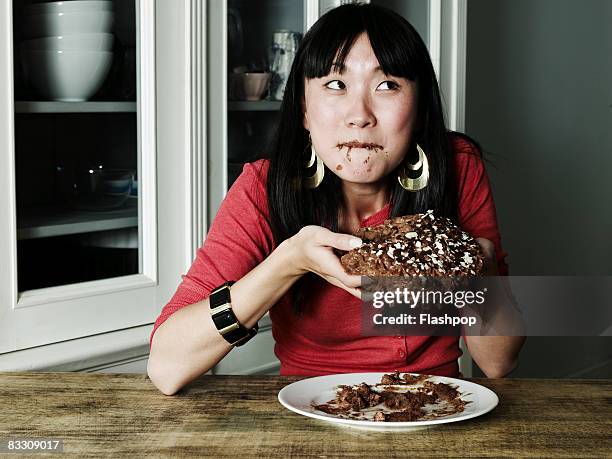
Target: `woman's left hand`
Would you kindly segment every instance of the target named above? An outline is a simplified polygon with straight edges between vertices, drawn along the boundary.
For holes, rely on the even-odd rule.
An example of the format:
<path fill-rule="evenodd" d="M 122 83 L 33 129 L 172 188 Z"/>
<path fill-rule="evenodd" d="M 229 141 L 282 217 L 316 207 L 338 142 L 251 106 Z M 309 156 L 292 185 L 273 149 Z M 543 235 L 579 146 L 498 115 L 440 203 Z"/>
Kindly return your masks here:
<path fill-rule="evenodd" d="M 495 248 L 493 242 L 485 238 L 476 238 L 477 242 L 480 244 L 481 250 L 484 256 L 484 266 L 483 275 L 488 276 L 495 276 L 499 275 L 499 272 L 495 252 Z"/>

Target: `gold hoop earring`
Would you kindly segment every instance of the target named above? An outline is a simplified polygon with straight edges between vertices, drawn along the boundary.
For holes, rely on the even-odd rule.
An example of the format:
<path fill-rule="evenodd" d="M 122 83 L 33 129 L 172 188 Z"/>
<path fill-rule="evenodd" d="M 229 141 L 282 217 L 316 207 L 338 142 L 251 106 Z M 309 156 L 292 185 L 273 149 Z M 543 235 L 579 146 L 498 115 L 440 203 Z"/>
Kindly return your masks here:
<path fill-rule="evenodd" d="M 310 133 L 309 136 L 309 145 L 311 148 L 311 154 L 310 158 L 307 163 L 306 166 L 307 169 L 311 167 L 314 163 L 316 158 L 316 151 L 315 153 L 313 146 L 312 148 L 312 143 Z"/>
<path fill-rule="evenodd" d="M 421 147 L 417 143 L 416 146 L 419 157 L 418 161 L 414 164 L 407 162 L 402 166 L 398 175 L 398 180 L 400 184 L 405 190 L 413 192 L 421 190 L 427 186 L 429 177 L 429 167 L 427 157 Z M 408 177 L 407 170 L 418 171 L 417 170 L 422 169 L 421 174 L 415 178 Z"/>
<path fill-rule="evenodd" d="M 306 165 L 307 169 L 313 166 L 316 160 L 316 169 L 315 173 L 311 176 L 304 177 L 303 182 L 304 186 L 309 189 L 313 189 L 318 187 L 322 181 L 324 177 L 324 165 L 323 161 L 319 158 L 309 137 L 309 140 L 311 148 L 311 155 Z"/>

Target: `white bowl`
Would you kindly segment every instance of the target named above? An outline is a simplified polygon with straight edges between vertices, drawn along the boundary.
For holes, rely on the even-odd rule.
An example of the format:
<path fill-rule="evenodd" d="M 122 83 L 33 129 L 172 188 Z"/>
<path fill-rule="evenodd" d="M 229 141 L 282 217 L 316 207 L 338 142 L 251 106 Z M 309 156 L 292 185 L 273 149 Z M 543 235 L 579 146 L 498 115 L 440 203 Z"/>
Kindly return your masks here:
<path fill-rule="evenodd" d="M 37 39 L 23 41 L 21 45 L 23 50 L 43 50 L 47 51 L 56 50 L 73 50 L 108 51 L 112 50 L 114 38 L 113 34 L 107 33 L 89 33 L 85 34 L 72 34 L 61 36 L 46 37 Z"/>
<path fill-rule="evenodd" d="M 72 1 L 59 1 L 43 3 L 36 3 L 25 7 L 24 11 L 25 15 L 52 13 L 60 13 L 88 11 L 109 11 L 113 10 L 113 5 L 111 0 L 74 0 Z"/>
<path fill-rule="evenodd" d="M 80 33 L 107 33 L 111 31 L 114 20 L 114 13 L 111 11 L 97 11 L 93 12 L 53 13 L 26 16 L 24 27 L 24 34 L 26 38 L 34 38 L 66 35 Z"/>
<path fill-rule="evenodd" d="M 101 86 L 108 74 L 112 63 L 113 53 L 100 51 L 25 51 L 21 53 L 25 76 L 39 93 L 51 100 L 62 101 L 86 101 L 95 94 Z"/>

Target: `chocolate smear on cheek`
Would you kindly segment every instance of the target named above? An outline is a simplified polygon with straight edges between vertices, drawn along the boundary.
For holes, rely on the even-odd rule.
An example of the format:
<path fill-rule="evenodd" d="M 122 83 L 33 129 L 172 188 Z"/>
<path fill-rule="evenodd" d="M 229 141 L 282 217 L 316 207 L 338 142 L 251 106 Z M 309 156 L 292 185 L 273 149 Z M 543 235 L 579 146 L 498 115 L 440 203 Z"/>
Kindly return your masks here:
<path fill-rule="evenodd" d="M 341 164 L 339 164 L 336 166 L 336 170 L 341 171 L 343 169 Z"/>

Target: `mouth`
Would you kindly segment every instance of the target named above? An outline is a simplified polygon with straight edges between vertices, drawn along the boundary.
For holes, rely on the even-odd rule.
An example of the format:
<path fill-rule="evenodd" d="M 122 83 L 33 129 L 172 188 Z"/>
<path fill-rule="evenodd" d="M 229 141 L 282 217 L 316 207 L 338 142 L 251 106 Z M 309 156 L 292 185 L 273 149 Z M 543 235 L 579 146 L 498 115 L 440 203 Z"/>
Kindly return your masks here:
<path fill-rule="evenodd" d="M 384 148 L 380 145 L 375 143 L 365 142 L 361 142 L 357 140 L 350 140 L 352 141 L 338 143 L 337 146 L 338 149 L 342 149 L 344 147 L 348 147 L 349 149 L 356 148 L 361 148 L 371 150 L 378 150 Z"/>
<path fill-rule="evenodd" d="M 347 147 L 346 158 L 348 162 L 352 162 L 351 154 L 351 150 L 354 148 L 366 149 L 371 151 L 372 149 L 376 153 L 384 148 L 380 145 L 375 143 L 367 142 L 363 142 L 356 140 L 350 140 L 352 141 L 338 143 L 337 146 L 338 150 L 342 150 L 342 148 Z M 363 162 L 364 166 L 368 162 L 370 158 L 370 153 L 368 156 Z"/>

